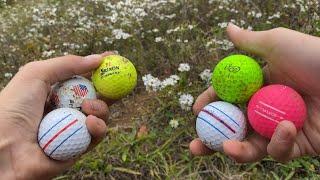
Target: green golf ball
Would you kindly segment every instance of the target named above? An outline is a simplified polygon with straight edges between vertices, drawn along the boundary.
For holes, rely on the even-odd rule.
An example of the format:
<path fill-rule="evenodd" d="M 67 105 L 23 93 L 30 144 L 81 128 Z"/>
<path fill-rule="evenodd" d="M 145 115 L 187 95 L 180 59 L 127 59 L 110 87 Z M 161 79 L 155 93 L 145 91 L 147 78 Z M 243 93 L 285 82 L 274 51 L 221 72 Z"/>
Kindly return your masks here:
<path fill-rule="evenodd" d="M 232 103 L 243 103 L 247 102 L 250 98 L 256 91 L 260 89 L 263 84 L 263 73 L 261 68 L 257 62 L 253 59 L 247 56 L 243 55 L 232 55 L 225 58 L 218 63 L 214 69 L 212 76 L 212 85 L 219 98 L 225 101 Z"/>

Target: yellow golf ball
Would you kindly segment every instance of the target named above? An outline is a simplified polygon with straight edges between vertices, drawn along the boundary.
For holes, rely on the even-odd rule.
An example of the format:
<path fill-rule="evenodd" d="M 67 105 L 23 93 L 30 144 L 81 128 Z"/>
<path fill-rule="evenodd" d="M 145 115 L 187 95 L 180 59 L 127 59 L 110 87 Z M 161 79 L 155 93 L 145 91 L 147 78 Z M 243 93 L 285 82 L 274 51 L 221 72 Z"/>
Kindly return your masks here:
<path fill-rule="evenodd" d="M 137 73 L 135 68 L 133 64 L 127 58 L 117 55 L 111 55 L 106 57 L 105 57 L 102 63 L 99 68 L 95 70 L 93 74 L 92 79 L 94 85 L 97 91 L 103 96 L 109 99 L 116 100 L 121 98 L 129 94 L 135 87 L 137 83 Z"/>

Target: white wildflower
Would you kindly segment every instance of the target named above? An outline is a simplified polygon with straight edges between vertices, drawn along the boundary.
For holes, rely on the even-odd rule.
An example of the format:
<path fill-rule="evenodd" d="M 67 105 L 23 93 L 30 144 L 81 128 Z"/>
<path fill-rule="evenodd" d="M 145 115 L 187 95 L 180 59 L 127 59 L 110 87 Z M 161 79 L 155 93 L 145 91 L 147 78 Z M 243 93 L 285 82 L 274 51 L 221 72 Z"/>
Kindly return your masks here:
<path fill-rule="evenodd" d="M 182 72 L 186 71 L 186 72 L 190 71 L 190 65 L 187 63 L 181 63 L 179 66 L 178 71 Z"/>
<path fill-rule="evenodd" d="M 188 25 L 188 29 L 191 30 L 195 27 L 192 25 Z"/>
<path fill-rule="evenodd" d="M 257 18 L 261 18 L 262 17 L 262 13 L 258 12 L 260 13 L 258 13 L 254 16 Z"/>
<path fill-rule="evenodd" d="M 55 54 L 55 50 L 50 50 L 52 51 L 46 51 L 42 52 L 42 56 L 43 58 L 47 58 L 51 57 Z"/>
<path fill-rule="evenodd" d="M 199 75 L 201 79 L 202 80 L 206 82 L 209 82 L 211 78 L 212 74 L 211 70 L 207 69 L 204 70 L 204 71 L 199 74 Z"/>
<path fill-rule="evenodd" d="M 161 42 L 163 42 L 165 40 L 161 37 L 156 37 L 155 40 L 156 43 Z"/>
<path fill-rule="evenodd" d="M 143 75 L 142 79 L 146 88 L 146 89 L 148 92 L 155 91 L 155 92 L 159 90 L 160 90 L 161 86 L 161 82 L 158 78 L 154 77 L 150 74 L 148 74 L 144 76 Z"/>
<path fill-rule="evenodd" d="M 172 75 L 168 78 L 167 78 L 161 82 L 161 89 L 162 89 L 168 86 L 173 86 L 177 84 L 180 79 L 180 77 L 176 75 Z"/>
<path fill-rule="evenodd" d="M 4 76 L 5 78 L 9 78 L 13 77 L 13 74 L 11 73 L 5 73 Z"/>
<path fill-rule="evenodd" d="M 188 94 L 182 94 L 179 99 L 180 106 L 183 110 L 187 111 L 191 110 L 191 107 L 194 101 L 194 97 L 192 95 Z"/>
<path fill-rule="evenodd" d="M 179 125 L 179 121 L 175 119 L 171 119 L 173 120 L 170 120 L 169 125 L 174 129 L 176 129 Z"/>
<path fill-rule="evenodd" d="M 112 32 L 112 33 L 115 37 L 117 39 L 129 39 L 127 38 L 131 37 L 131 35 L 127 33 L 126 33 L 121 29 L 114 29 Z"/>
<path fill-rule="evenodd" d="M 224 23 L 218 23 L 218 26 L 221 28 L 225 28 L 229 25 L 228 24 L 227 22 L 222 22 Z"/>

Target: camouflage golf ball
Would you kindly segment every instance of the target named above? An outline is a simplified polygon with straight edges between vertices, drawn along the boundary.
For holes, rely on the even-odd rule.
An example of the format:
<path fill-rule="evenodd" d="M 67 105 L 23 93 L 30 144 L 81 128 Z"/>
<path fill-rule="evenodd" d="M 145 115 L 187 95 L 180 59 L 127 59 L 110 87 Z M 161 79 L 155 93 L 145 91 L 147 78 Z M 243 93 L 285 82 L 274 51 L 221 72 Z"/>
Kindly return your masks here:
<path fill-rule="evenodd" d="M 96 93 L 94 87 L 91 82 L 87 79 L 83 77 L 79 76 L 74 76 L 74 77 L 70 79 L 63 82 L 58 83 L 53 87 L 51 95 L 51 101 L 55 108 L 67 108 L 65 107 L 80 109 L 82 103 L 84 99 L 95 99 L 97 98 Z"/>
<path fill-rule="evenodd" d="M 92 80 L 95 87 L 100 94 L 105 97 L 109 99 L 116 100 L 121 98 L 129 94 L 133 90 L 136 85 L 137 81 L 137 74 L 136 70 L 134 66 L 127 58 L 117 55 L 111 55 L 106 57 L 105 57 L 102 63 L 98 69 L 93 73 Z"/>
<path fill-rule="evenodd" d="M 247 56 L 243 55 L 232 55 L 225 58 L 218 63 L 215 68 L 213 72 L 212 79 L 212 85 L 218 96 L 220 98 L 225 101 L 232 103 L 242 103 L 247 102 L 250 98 L 256 91 L 260 89 L 263 84 L 263 73 L 261 68 L 257 62 L 253 59 Z"/>

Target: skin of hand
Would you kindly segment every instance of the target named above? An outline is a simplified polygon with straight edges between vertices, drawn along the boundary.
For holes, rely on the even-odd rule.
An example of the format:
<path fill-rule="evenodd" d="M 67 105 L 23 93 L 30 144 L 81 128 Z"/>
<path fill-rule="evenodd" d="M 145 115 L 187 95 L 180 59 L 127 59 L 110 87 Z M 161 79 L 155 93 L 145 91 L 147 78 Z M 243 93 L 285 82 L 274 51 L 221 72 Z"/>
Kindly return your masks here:
<path fill-rule="evenodd" d="M 303 156 L 314 156 L 320 154 L 320 38 L 283 28 L 278 28 L 266 31 L 255 32 L 251 31 L 243 30 L 233 24 L 229 24 L 227 31 L 229 37 L 234 44 L 238 48 L 259 56 L 268 62 L 264 68 L 266 84 L 282 84 L 290 86 L 297 90 L 303 97 L 306 103 L 308 111 L 308 117 L 302 129 L 298 133 L 294 125 L 289 121 L 283 121 L 279 123 L 274 134 L 270 140 L 264 138 L 256 133 L 252 134 L 243 142 L 229 140 L 223 143 L 224 153 L 237 162 L 243 163 L 259 161 L 266 156 L 269 155 L 279 162 L 285 162 Z M 213 88 L 210 87 L 198 97 L 194 105 L 193 110 L 196 115 L 200 112 L 203 107 L 211 102 L 219 100 Z M 215 153 L 206 147 L 199 139 L 195 139 L 190 144 L 190 150 L 193 155 L 207 155 Z"/>
<path fill-rule="evenodd" d="M 0 93 L 0 170 L 1 178 L 6 179 L 47 179 L 61 173 L 74 164 L 76 160 L 72 160 L 64 162 L 55 161 L 45 155 L 37 142 L 37 134 L 39 124 L 44 114 L 47 100 L 53 84 L 57 82 L 69 79 L 74 75 L 88 74 L 99 66 L 104 56 L 112 54 L 107 52 L 99 55 L 92 55 L 85 57 L 75 56 L 71 55 L 48 60 L 31 62 L 22 67 L 19 71 L 8 84 Z M 85 100 L 82 104 L 82 111 L 89 115 L 86 120 L 87 127 L 92 137 L 92 141 L 89 148 L 90 149 L 96 145 L 103 139 L 106 134 L 106 121 L 109 114 L 108 107 L 104 101 L 98 100 Z"/>

